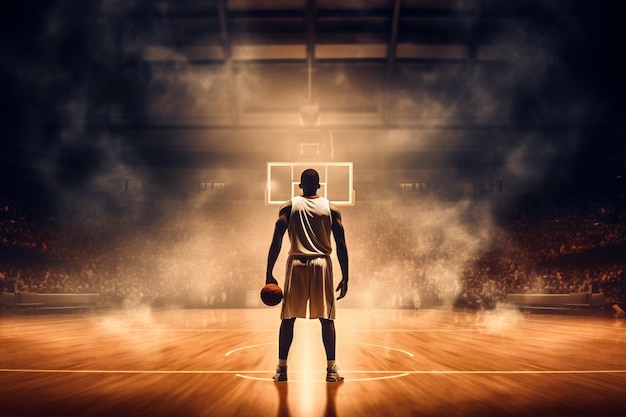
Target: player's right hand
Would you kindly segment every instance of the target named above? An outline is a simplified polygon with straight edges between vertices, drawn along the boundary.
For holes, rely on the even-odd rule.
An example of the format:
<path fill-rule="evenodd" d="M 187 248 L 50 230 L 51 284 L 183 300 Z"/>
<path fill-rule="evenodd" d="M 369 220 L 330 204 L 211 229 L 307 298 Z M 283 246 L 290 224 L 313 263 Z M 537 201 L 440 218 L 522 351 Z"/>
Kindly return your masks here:
<path fill-rule="evenodd" d="M 278 281 L 272 276 L 268 276 L 266 279 L 266 285 L 269 284 L 273 284 L 278 285 Z"/>

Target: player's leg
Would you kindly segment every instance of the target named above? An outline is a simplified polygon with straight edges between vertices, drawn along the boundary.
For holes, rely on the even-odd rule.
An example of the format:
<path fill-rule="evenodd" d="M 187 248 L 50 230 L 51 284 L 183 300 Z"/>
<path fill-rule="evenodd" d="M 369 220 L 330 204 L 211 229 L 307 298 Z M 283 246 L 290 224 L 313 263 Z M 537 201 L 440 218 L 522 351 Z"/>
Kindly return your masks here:
<path fill-rule="evenodd" d="M 341 382 L 344 378 L 339 375 L 335 359 L 336 347 L 336 332 L 333 320 L 323 318 L 319 318 L 322 329 L 322 337 L 327 359 L 327 374 L 326 381 L 331 382 Z"/>
<path fill-rule="evenodd" d="M 336 341 L 336 333 L 334 323 L 334 321 L 328 319 L 320 318 L 319 320 L 321 324 L 322 330 L 322 338 L 326 354 L 327 361 L 335 361 Z"/>
<path fill-rule="evenodd" d="M 287 360 L 289 352 L 293 339 L 294 334 L 294 330 L 295 318 L 281 320 L 281 324 L 279 332 L 279 360 Z"/>
<path fill-rule="evenodd" d="M 291 318 L 287 319 L 282 319 L 279 334 L 279 362 L 276 371 L 276 373 L 273 378 L 276 381 L 287 381 L 287 360 L 290 348 L 292 344 L 294 333 L 295 318 Z"/>
<path fill-rule="evenodd" d="M 335 314 L 334 301 L 334 289 L 332 271 L 332 264 L 329 257 L 320 257 L 309 262 L 311 269 L 312 276 L 310 288 L 310 317 L 316 317 L 320 320 L 322 331 L 322 337 L 327 359 L 327 376 L 326 380 L 329 382 L 339 382 L 344 379 L 338 374 L 335 361 L 336 335 L 334 323 Z"/>

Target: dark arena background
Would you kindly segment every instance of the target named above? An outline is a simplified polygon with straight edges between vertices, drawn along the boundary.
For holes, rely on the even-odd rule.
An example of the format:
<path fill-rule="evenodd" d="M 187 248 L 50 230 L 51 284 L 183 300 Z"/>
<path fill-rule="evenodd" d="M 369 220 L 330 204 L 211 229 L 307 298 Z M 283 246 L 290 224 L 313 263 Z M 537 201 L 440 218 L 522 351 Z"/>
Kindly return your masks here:
<path fill-rule="evenodd" d="M 626 105 L 626 18 L 621 0 L 272 0 L 9 0 L 0 2 L 0 416 L 558 416 L 626 416 L 626 276 Z M 337 361 L 346 380 L 338 385 L 324 382 L 325 359 L 317 320 L 297 320 L 288 382 L 274 383 L 280 308 L 261 305 L 259 295 L 279 204 L 296 192 L 299 173 L 309 165 L 322 173 L 322 193 L 337 204 L 343 215 L 350 262 L 350 287 L 346 297 L 337 303 Z M 273 274 L 283 280 L 286 242 Z"/>

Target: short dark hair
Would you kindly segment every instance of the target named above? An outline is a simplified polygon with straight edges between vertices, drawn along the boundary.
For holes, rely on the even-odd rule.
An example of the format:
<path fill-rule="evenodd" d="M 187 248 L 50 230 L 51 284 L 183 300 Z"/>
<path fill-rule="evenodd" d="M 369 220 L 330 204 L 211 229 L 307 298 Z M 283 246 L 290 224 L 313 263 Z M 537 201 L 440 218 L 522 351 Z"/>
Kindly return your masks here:
<path fill-rule="evenodd" d="M 302 172 L 300 181 L 302 186 L 304 187 L 308 185 L 312 186 L 315 185 L 319 185 L 319 175 L 317 171 L 309 168 Z"/>

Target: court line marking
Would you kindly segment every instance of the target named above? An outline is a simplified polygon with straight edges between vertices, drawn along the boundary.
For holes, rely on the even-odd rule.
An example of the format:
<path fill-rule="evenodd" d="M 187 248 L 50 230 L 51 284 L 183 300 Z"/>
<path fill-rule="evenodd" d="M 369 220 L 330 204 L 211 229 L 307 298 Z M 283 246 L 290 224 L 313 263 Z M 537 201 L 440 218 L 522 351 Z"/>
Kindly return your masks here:
<path fill-rule="evenodd" d="M 109 319 L 131 319 L 145 312 L 139 311 L 126 314 L 119 315 L 93 315 L 77 317 L 64 317 L 63 319 L 49 320 L 26 320 L 18 322 L 14 322 L 6 324 L 7 327 L 26 327 L 59 323 L 68 323 L 84 321 L 92 321 L 99 322 L 102 318 Z M 538 317 L 534 317 L 520 312 L 522 321 L 529 323 L 540 323 L 559 324 L 567 326 L 597 328 L 601 328 L 613 330 L 623 330 L 624 328 L 620 326 L 618 327 L 605 324 L 592 324 L 581 321 L 567 321 L 553 315 L 554 320 L 548 320 Z M 475 328 L 459 329 L 418 329 L 414 328 L 404 329 L 356 329 L 342 328 L 342 331 L 357 332 L 388 333 L 418 333 L 422 332 L 427 333 L 444 332 L 480 332 L 484 327 L 480 326 Z M 163 327 L 142 327 L 132 323 L 127 328 L 136 331 L 151 331 L 156 330 L 165 331 L 188 332 L 275 332 L 276 328 L 258 329 L 192 329 L 187 329 Z M 424 309 L 423 311 L 437 315 L 465 315 L 476 317 L 480 315 L 474 312 L 454 311 L 436 309 Z M 151 311 L 151 314 L 163 313 L 159 311 Z M 498 312 L 493 312 L 496 317 Z M 485 315 L 490 315 L 488 311 Z"/>
<path fill-rule="evenodd" d="M 400 349 L 382 345 L 363 343 L 351 343 L 349 342 L 344 344 L 361 345 L 365 346 L 383 348 L 381 349 L 396 351 L 404 354 L 410 357 L 414 357 L 414 354 L 408 351 Z M 234 353 L 244 350 L 258 347 L 262 346 L 266 346 L 270 345 L 274 346 L 277 344 L 274 342 L 268 342 L 270 343 L 265 343 L 243 346 L 229 351 L 223 356 L 229 356 Z"/>
<path fill-rule="evenodd" d="M 404 377 L 410 375 L 407 373 L 402 373 L 402 374 L 371 378 L 349 378 L 349 382 L 369 381 L 378 380 L 391 379 Z M 236 376 L 245 379 L 253 380 L 258 381 L 269 381 L 274 382 L 273 378 L 265 378 L 255 377 L 247 375 L 241 374 L 236 374 Z M 289 379 L 289 382 L 310 382 L 307 380 Z M 346 382 L 345 380 L 342 382 Z"/>
<path fill-rule="evenodd" d="M 276 333 L 279 327 L 250 329 L 242 328 L 181 328 L 161 327 L 148 325 L 144 326 L 134 324 L 125 326 L 123 322 L 117 327 L 127 330 L 140 331 L 148 332 L 153 331 L 181 332 L 204 333 L 214 333 L 218 332 L 223 333 L 261 333 L 265 332 Z M 402 333 L 420 331 L 416 329 L 392 329 L 388 330 L 364 329 L 342 329 L 342 331 L 359 332 L 398 332 Z M 67 323 L 70 321 L 64 321 L 52 321 L 36 323 L 27 323 L 21 324 L 13 323 L 5 325 L 5 328 L 28 326 L 36 326 L 59 323 Z M 452 329 L 449 331 L 460 331 L 458 332 L 477 331 L 473 329 Z M 431 331 L 446 331 L 441 329 L 434 329 Z M 84 320 L 88 319 L 76 319 L 75 321 Z M 427 328 L 422 331 L 430 331 Z M 100 326 L 101 323 L 94 323 Z"/>
<path fill-rule="evenodd" d="M 230 333 L 258 333 L 267 332 L 276 333 L 278 328 L 258 329 L 225 329 L 221 328 L 217 329 L 184 328 L 156 327 L 146 327 L 134 325 L 128 326 L 122 325 L 118 327 L 128 330 L 139 331 L 157 331 L 180 332 L 186 332 L 209 333 L 217 332 Z M 459 329 L 418 329 L 414 328 L 400 329 L 367 329 L 363 328 L 357 329 L 341 328 L 341 332 L 364 333 L 451 333 L 480 332 L 483 328 Z M 8 327 L 17 325 L 10 324 Z"/>
<path fill-rule="evenodd" d="M 412 375 L 507 375 L 562 374 L 566 375 L 575 374 L 591 375 L 596 374 L 626 374 L 626 369 L 602 369 L 598 370 L 341 370 L 346 374 L 399 374 L 393 377 Z M 182 374 L 232 374 L 244 376 L 243 374 L 261 374 L 273 373 L 273 370 L 162 370 L 108 370 L 86 369 L 37 369 L 15 368 L 0 368 L 0 373 L 41 373 L 64 374 Z M 303 371 L 291 371 L 295 374 Z"/>
<path fill-rule="evenodd" d="M 412 358 L 415 355 L 408 351 L 387 346 L 374 344 L 364 343 L 347 343 L 354 345 L 359 345 L 371 347 L 382 348 L 382 349 L 394 351 L 402 353 Z M 270 345 L 275 346 L 275 342 L 269 342 L 271 343 L 266 343 L 244 346 L 232 350 L 227 352 L 224 356 L 229 356 L 233 353 L 248 349 L 254 348 L 262 346 L 266 346 Z M 397 378 L 407 376 L 407 373 L 403 373 L 399 375 L 397 375 L 367 378 L 352 379 L 350 380 L 369 381 L 387 379 Z M 264 378 L 252 377 L 244 374 L 246 373 L 244 372 L 236 374 L 237 377 L 251 379 L 256 380 L 271 381 L 274 379 L 268 378 Z"/>
<path fill-rule="evenodd" d="M 144 313 L 142 311 L 129 314 L 108 316 L 106 315 L 101 316 L 93 315 L 77 317 L 66 317 L 56 320 L 27 320 L 20 322 L 4 323 L 7 329 L 16 328 L 22 328 L 47 324 L 66 323 L 74 323 L 84 321 L 92 321 L 99 322 L 103 317 L 107 319 L 122 319 L 131 318 Z M 557 324 L 570 327 L 576 327 L 594 329 L 599 328 L 623 332 L 624 327 L 598 323 L 587 323 L 584 321 L 572 321 L 560 319 L 556 316 L 552 316 L 553 320 L 548 320 L 538 317 L 534 317 L 521 313 L 521 321 L 530 325 L 546 323 L 551 324 Z M 414 328 L 406 329 L 356 329 L 342 328 L 343 332 L 366 333 L 461 333 L 482 332 L 485 328 L 483 325 L 478 327 L 461 329 L 418 329 Z M 227 333 L 244 332 L 275 332 L 276 328 L 258 329 L 187 329 L 164 327 L 142 327 L 135 324 L 131 324 L 127 326 L 122 326 L 127 329 L 135 331 L 156 331 L 213 333 L 223 332 Z M 476 317 L 477 313 L 472 313 L 460 311 L 452 311 L 436 309 L 423 309 L 427 312 L 443 316 L 453 314 L 468 315 Z M 614 338 L 613 340 L 621 341 L 623 338 Z"/>
<path fill-rule="evenodd" d="M 240 347 L 229 351 L 223 356 L 229 356 L 233 353 L 247 349 L 263 346 L 270 345 L 276 345 L 276 343 L 274 342 L 268 342 L 270 343 L 265 343 L 253 345 L 251 345 Z"/>
<path fill-rule="evenodd" d="M 347 342 L 349 343 L 341 343 L 344 344 L 360 345 L 365 346 L 374 347 L 383 348 L 381 349 L 396 351 L 402 353 L 410 357 L 416 356 L 412 353 L 406 350 L 391 347 L 387 346 L 374 344 L 364 343 L 353 343 Z"/>

